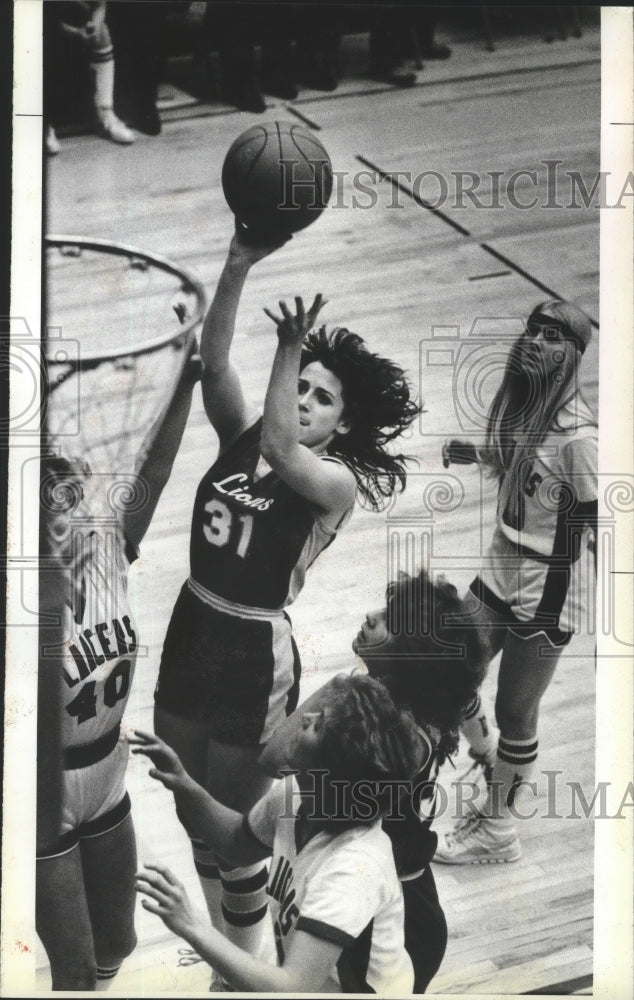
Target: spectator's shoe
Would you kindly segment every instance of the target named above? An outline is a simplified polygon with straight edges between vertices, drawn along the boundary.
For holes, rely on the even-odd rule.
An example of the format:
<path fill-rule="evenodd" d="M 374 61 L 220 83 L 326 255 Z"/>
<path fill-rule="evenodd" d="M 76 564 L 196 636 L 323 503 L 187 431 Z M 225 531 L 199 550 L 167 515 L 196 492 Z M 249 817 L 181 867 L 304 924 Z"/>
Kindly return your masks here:
<path fill-rule="evenodd" d="M 98 133 L 105 138 L 107 138 L 116 143 L 126 145 L 133 143 L 135 140 L 135 133 L 117 117 L 112 109 L 104 109 L 102 108 L 98 110 Z"/>
<path fill-rule="evenodd" d="M 161 133 L 162 125 L 161 120 L 156 107 L 147 106 L 149 107 L 139 109 L 131 118 L 130 122 L 137 130 L 147 135 L 157 135 Z"/>
<path fill-rule="evenodd" d="M 477 814 L 473 814 L 458 823 L 454 829 L 440 837 L 438 846 L 433 858 L 434 862 L 452 865 L 463 865 L 514 862 L 521 857 L 521 847 L 515 827 Z"/>
<path fill-rule="evenodd" d="M 266 110 L 266 103 L 255 78 L 246 77 L 242 79 L 226 85 L 223 89 L 222 97 L 225 102 L 231 104 L 239 110 L 261 113 Z"/>
<path fill-rule="evenodd" d="M 49 125 L 46 130 L 45 141 L 45 148 L 48 155 L 57 155 L 61 149 L 59 141 L 53 127 Z"/>
<path fill-rule="evenodd" d="M 370 79 L 397 87 L 402 88 L 408 88 L 416 85 L 418 78 L 416 72 L 400 65 L 391 67 L 373 66 L 370 67 L 368 75 Z"/>
<path fill-rule="evenodd" d="M 431 46 L 421 48 L 421 55 L 423 59 L 436 60 L 447 60 L 451 55 L 452 51 L 450 47 L 446 45 L 433 43 Z"/>

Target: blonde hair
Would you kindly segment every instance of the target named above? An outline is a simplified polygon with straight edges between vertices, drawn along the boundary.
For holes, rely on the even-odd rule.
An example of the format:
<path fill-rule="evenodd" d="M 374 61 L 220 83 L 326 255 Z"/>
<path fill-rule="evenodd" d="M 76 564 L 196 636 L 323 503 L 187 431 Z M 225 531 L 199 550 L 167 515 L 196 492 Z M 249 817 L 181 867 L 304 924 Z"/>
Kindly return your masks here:
<path fill-rule="evenodd" d="M 536 319 L 553 318 L 553 326 L 560 328 L 563 337 L 574 342 L 575 352 L 564 352 L 562 362 L 557 371 L 545 378 L 545 371 L 527 371 L 522 363 L 521 346 L 527 334 L 523 333 L 511 347 L 501 384 L 497 391 L 490 407 L 487 424 L 485 448 L 481 456 L 482 460 L 499 480 L 506 477 L 519 488 L 520 470 L 528 468 L 528 462 L 549 432 L 563 432 L 566 428 L 559 422 L 559 415 L 570 408 L 572 401 L 577 394 L 576 375 L 583 350 L 591 335 L 590 320 L 581 310 L 569 303 L 553 300 L 536 306 L 529 318 L 527 327 Z M 510 497 L 517 496 L 519 490 L 511 488 Z"/>

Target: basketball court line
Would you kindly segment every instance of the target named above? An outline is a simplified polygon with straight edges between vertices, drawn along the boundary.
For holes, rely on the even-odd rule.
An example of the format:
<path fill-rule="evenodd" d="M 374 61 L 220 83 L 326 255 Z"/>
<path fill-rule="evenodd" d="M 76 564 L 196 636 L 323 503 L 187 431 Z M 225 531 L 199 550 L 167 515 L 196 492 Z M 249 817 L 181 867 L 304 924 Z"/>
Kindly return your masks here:
<path fill-rule="evenodd" d="M 462 235 L 468 237 L 474 237 L 471 232 L 417 194 L 401 181 L 391 175 L 389 171 L 385 171 L 363 156 L 357 154 L 355 158 L 362 164 L 375 172 L 378 176 L 409 197 L 420 206 L 438 217 Z M 551 297 L 557 299 L 565 298 L 509 258 L 493 248 L 488 243 L 477 240 L 478 246 L 487 253 Z M 593 326 L 598 329 L 599 325 L 598 321 L 592 317 L 590 317 Z M 495 276 L 500 276 L 500 272 Z M 485 275 L 489 277 L 494 275 Z"/>
<path fill-rule="evenodd" d="M 593 975 L 590 974 L 537 989 L 525 992 L 521 995 L 569 995 L 578 994 L 592 989 L 593 985 Z"/>
<path fill-rule="evenodd" d="M 479 275 L 469 276 L 467 280 L 470 281 L 476 281 L 506 276 L 510 275 L 512 271 L 506 270 L 501 271 L 488 273 Z"/>
<path fill-rule="evenodd" d="M 317 131 L 321 131 L 322 127 L 305 115 L 300 112 L 292 105 L 285 106 L 287 111 L 292 114 L 313 130 Z"/>

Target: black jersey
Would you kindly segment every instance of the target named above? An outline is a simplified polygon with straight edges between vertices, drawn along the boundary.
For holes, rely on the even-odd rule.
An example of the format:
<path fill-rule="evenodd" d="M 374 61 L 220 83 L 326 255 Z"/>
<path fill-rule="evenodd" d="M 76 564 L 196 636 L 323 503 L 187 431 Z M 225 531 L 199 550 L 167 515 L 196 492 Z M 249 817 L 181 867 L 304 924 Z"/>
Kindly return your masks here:
<path fill-rule="evenodd" d="M 190 546 L 191 576 L 197 584 L 227 601 L 256 608 L 279 609 L 291 603 L 302 588 L 307 568 L 336 535 L 336 529 L 324 525 L 312 504 L 293 490 L 273 471 L 263 464 L 260 448 L 262 417 L 240 434 L 218 458 L 201 480 L 197 491 L 193 513 Z M 349 516 L 347 511 L 337 527 Z M 323 460 L 338 461 L 325 456 Z"/>
<path fill-rule="evenodd" d="M 419 875 L 431 861 L 437 846 L 437 834 L 431 828 L 437 805 L 437 777 L 440 766 L 437 751 L 433 751 L 424 766 L 412 781 L 410 789 L 401 797 L 396 809 L 383 819 L 383 828 L 391 840 L 398 875 L 403 880 L 411 879 Z"/>

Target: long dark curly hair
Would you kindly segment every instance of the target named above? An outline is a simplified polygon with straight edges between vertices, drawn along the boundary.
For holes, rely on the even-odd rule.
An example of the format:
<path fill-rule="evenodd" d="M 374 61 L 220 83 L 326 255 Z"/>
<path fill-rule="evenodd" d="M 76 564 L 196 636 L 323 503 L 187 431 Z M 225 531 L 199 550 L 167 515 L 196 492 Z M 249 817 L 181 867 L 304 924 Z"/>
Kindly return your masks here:
<path fill-rule="evenodd" d="M 466 612 L 464 602 L 459 596 L 456 587 L 441 576 L 435 580 L 424 570 L 414 577 L 402 572 L 388 587 L 386 597 L 387 623 L 389 632 L 398 639 L 398 645 L 383 649 L 379 644 L 374 652 L 366 648 L 361 654 L 371 675 L 378 677 L 389 691 L 396 704 L 411 711 L 418 724 L 436 745 L 440 762 L 455 753 L 458 747 L 458 727 L 464 713 L 484 679 L 488 657 L 483 639 Z"/>
<path fill-rule="evenodd" d="M 325 326 L 308 334 L 304 341 L 300 369 L 313 362 L 319 362 L 341 381 L 345 417 L 350 421 L 350 430 L 344 435 L 336 435 L 327 447 L 328 454 L 338 457 L 353 470 L 362 499 L 374 510 L 380 510 L 397 489 L 402 491 L 406 485 L 405 464 L 410 459 L 404 454 L 391 452 L 386 446 L 400 436 L 423 409 L 412 397 L 411 390 L 403 369 L 390 360 L 369 351 L 362 337 L 343 327 L 337 327 L 328 332 Z"/>

